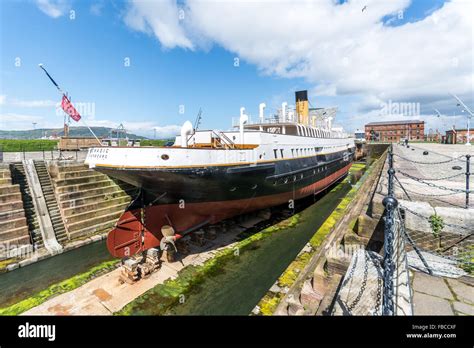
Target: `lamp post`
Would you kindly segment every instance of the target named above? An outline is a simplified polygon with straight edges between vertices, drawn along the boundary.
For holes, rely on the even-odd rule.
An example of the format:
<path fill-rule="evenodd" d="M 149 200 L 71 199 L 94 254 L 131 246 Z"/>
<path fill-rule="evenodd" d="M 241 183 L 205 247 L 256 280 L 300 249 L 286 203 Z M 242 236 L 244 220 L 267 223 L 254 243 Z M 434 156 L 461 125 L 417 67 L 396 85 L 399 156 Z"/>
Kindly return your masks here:
<path fill-rule="evenodd" d="M 470 142 L 470 119 L 473 115 L 474 116 L 473 112 L 467 107 L 461 99 L 454 94 L 451 95 L 458 101 L 457 107 L 458 106 L 462 106 L 463 108 L 462 112 L 466 111 L 468 113 L 467 118 L 467 134 L 466 145 L 470 146 L 471 145 Z"/>

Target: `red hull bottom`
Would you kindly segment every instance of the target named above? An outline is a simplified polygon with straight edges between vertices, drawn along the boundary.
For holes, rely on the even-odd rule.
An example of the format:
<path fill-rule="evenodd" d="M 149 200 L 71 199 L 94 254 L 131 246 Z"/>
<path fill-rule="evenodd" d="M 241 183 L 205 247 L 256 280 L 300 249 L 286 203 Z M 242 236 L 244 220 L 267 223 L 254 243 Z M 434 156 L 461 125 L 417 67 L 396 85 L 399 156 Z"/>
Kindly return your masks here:
<path fill-rule="evenodd" d="M 107 246 L 109 251 L 113 256 L 121 258 L 130 256 L 154 247 L 158 247 L 162 238 L 161 229 L 162 225 L 171 225 L 177 233 L 179 239 L 179 233 L 188 231 L 208 223 L 213 224 L 228 218 L 245 213 L 279 205 L 294 200 L 306 197 L 312 194 L 317 194 L 345 175 L 346 175 L 351 165 L 344 167 L 323 179 L 296 191 L 247 199 L 229 201 L 193 203 L 180 205 L 174 204 L 149 206 L 142 209 L 136 209 L 127 211 L 122 214 L 113 230 L 108 233 Z"/>

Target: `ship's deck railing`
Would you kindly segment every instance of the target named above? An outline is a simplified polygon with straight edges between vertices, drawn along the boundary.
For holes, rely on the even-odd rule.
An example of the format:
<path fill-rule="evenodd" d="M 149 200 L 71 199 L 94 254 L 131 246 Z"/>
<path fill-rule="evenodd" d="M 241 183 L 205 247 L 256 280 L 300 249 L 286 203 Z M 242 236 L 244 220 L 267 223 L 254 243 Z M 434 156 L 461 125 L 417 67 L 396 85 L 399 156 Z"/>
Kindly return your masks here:
<path fill-rule="evenodd" d="M 260 117 L 255 117 L 253 120 L 251 115 L 248 115 L 247 125 L 258 124 L 298 124 L 298 116 L 296 110 L 293 106 L 289 106 L 284 113 L 280 108 L 277 112 L 270 116 L 268 116 L 261 120 Z M 326 128 L 326 119 L 335 119 L 337 111 L 337 107 L 328 107 L 324 108 L 310 108 L 309 111 L 308 117 L 311 121 L 315 117 L 315 127 Z M 239 127 L 240 123 L 240 117 L 232 117 L 232 127 Z"/>
<path fill-rule="evenodd" d="M 245 125 L 267 124 L 288 124 L 288 123 L 297 125 L 296 119 L 287 120 L 289 119 L 284 120 L 278 115 L 273 116 L 275 117 L 266 118 L 262 119 L 258 118 L 255 121 L 250 115 L 248 120 Z M 238 117 L 233 117 L 232 120 L 232 127 L 239 127 L 240 125 L 240 118 Z"/>

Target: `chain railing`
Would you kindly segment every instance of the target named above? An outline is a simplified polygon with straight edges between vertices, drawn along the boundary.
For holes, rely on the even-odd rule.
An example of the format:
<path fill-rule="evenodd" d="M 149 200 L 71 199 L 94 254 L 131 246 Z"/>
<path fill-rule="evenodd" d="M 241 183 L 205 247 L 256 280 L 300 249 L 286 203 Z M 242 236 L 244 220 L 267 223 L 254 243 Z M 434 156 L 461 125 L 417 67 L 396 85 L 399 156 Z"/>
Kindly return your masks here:
<path fill-rule="evenodd" d="M 427 162 L 414 160 L 396 153 L 392 154 L 396 156 L 404 161 L 412 163 L 419 166 L 428 165 L 426 166 L 437 165 L 436 170 L 430 172 L 437 173 L 442 172 L 441 165 L 449 163 L 458 164 L 456 169 L 460 170 L 462 169 L 461 165 L 464 167 L 465 171 L 460 173 L 444 175 L 440 177 L 418 177 L 405 171 L 398 169 L 397 173 L 409 179 L 437 190 L 447 191 L 449 193 L 428 193 L 430 194 L 412 191 L 414 194 L 422 196 L 430 196 L 434 197 L 439 196 L 446 196 L 458 194 L 464 194 L 465 198 L 464 208 L 468 209 L 470 202 L 470 193 L 474 193 L 474 190 L 470 189 L 470 178 L 471 174 L 470 169 L 470 163 L 471 155 L 469 154 L 457 156 L 454 156 L 445 160 Z M 452 187 L 436 183 L 436 182 L 443 181 L 453 182 L 452 179 L 460 178 L 461 176 L 465 176 L 465 183 L 464 187 Z M 410 190 L 404 189 L 400 182 L 401 187 L 406 193 Z M 436 155 L 447 157 L 446 155 L 438 154 Z M 451 169 L 455 169 L 454 165 Z"/>
<path fill-rule="evenodd" d="M 382 310 L 382 315 L 400 315 L 413 313 L 408 267 L 408 260 L 412 266 L 413 256 L 421 266 L 421 269 L 433 275 L 435 270 L 439 274 L 450 275 L 459 275 L 473 272 L 474 268 L 474 231 L 467 225 L 462 225 L 454 223 L 442 222 L 441 230 L 432 233 L 424 231 L 409 231 L 404 224 L 408 214 L 418 219 L 419 223 L 431 224 L 431 216 L 426 216 L 412 209 L 404 203 L 400 203 L 396 198 L 394 192 L 395 185 L 399 186 L 411 201 L 410 192 L 398 179 L 396 173 L 407 174 L 394 167 L 394 153 L 391 145 L 388 155 L 388 194 L 382 201 L 385 208 L 384 217 L 383 297 Z M 466 176 L 466 190 L 443 187 L 442 185 L 434 185 L 438 188 L 444 189 L 452 194 L 466 193 L 466 207 L 469 207 L 469 194 L 470 156 L 466 155 L 466 162 Z M 408 177 L 422 182 L 429 179 L 420 179 L 408 174 Z M 424 193 L 420 195 L 430 195 Z"/>
<path fill-rule="evenodd" d="M 384 247 L 383 270 L 383 288 L 382 311 L 382 315 L 409 315 L 413 313 L 411 292 L 409 278 L 407 257 L 405 245 L 405 228 L 398 201 L 395 197 L 394 192 L 394 185 L 395 171 L 393 167 L 393 150 L 391 146 L 388 155 L 388 194 L 383 200 L 383 204 L 385 208 L 384 218 Z"/>
<path fill-rule="evenodd" d="M 473 228 L 443 221 L 443 226 L 440 232 L 434 233 L 419 231 L 406 231 L 406 238 L 410 241 L 409 245 L 417 255 L 423 262 L 423 269 L 431 273 L 431 267 L 429 267 L 424 258 L 431 258 L 430 263 L 437 263 L 439 269 L 441 263 L 451 265 L 451 267 L 447 267 L 441 266 L 440 272 L 447 276 L 451 275 L 456 276 L 464 274 L 472 274 L 474 271 L 474 232 Z M 418 219 L 419 222 L 430 223 L 430 216 L 422 214 L 404 205 L 399 206 L 406 219 L 409 214 Z"/>

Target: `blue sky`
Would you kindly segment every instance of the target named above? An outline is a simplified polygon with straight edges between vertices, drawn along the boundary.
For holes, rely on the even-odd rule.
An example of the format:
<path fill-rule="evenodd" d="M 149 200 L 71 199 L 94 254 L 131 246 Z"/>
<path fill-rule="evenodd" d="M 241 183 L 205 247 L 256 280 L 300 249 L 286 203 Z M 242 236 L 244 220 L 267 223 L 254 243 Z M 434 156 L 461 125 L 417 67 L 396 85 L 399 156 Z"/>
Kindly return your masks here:
<path fill-rule="evenodd" d="M 267 114 L 276 111 L 283 101 L 294 103 L 294 90 L 309 89 L 312 106 L 339 106 L 338 123 L 343 124 L 350 130 L 361 127 L 369 119 L 377 118 L 377 109 L 367 96 L 374 96 L 379 101 L 386 90 L 377 83 L 365 88 L 345 84 L 349 75 L 326 73 L 332 70 L 330 66 L 322 73 L 311 66 L 325 66 L 324 57 L 314 57 L 290 48 L 267 54 L 259 36 L 269 37 L 265 30 L 242 25 L 242 36 L 223 20 L 220 27 L 206 28 L 199 20 L 201 15 L 196 5 L 166 1 L 158 5 L 155 13 L 152 1 L 145 4 L 131 2 L 47 0 L 33 1 L 6 0 L 1 2 L 1 44 L 0 129 L 31 129 L 34 121 L 37 128 L 61 126 L 63 117 L 56 113 L 54 102 L 60 101 L 60 95 L 38 67 L 42 62 L 64 90 L 68 91 L 74 103 L 93 103 L 95 113 L 84 117 L 89 124 L 113 126 L 123 122 L 130 131 L 152 137 L 155 126 L 159 136 L 167 136 L 176 131 L 185 120 L 193 121 L 201 106 L 203 110 L 202 128 L 230 128 L 232 118 L 238 115 L 240 106 L 244 106 L 251 115 L 257 116 L 259 102 L 267 102 Z M 367 24 L 387 36 L 407 30 L 435 12 L 443 10 L 443 1 L 420 1 L 399 3 L 404 18 L 397 17 L 397 10 L 392 8 L 377 9 L 376 19 Z M 430 118 L 434 104 L 447 115 L 457 114 L 448 97 L 443 104 L 439 94 L 447 94 L 447 86 L 440 86 L 438 92 L 428 87 L 426 93 L 410 95 L 391 90 L 390 100 L 416 101 L 421 104 L 421 113 Z M 178 24 L 165 18 L 158 20 L 162 11 L 185 7 L 194 21 L 189 24 Z M 406 78 L 406 89 L 402 81 L 398 89 L 404 91 L 410 89 L 410 78 Z M 456 92 L 469 95 L 472 90 L 468 87 Z M 369 4 L 366 11 L 386 5 Z M 312 67 L 300 69 L 296 62 L 302 62 Z M 337 5 L 317 0 L 326 3 L 321 11 Z M 429 80 L 428 85 L 436 88 L 437 80 Z M 442 127 L 438 120 L 431 118 L 435 127 Z M 327 40 L 342 40 L 335 33 L 336 37 L 327 36 Z M 239 57 L 239 67 L 234 66 L 235 57 Z M 192 45 L 181 43 L 184 36 Z M 354 63 L 354 74 L 361 68 Z M 338 6 L 356 6 L 350 2 Z M 130 66 L 124 66 L 126 58 L 130 60 Z M 180 105 L 184 105 L 184 114 L 180 114 Z M 256 52 L 254 48 L 260 46 L 263 50 Z M 313 34 L 310 29 L 307 33 L 309 38 Z M 73 9 L 75 18 L 69 18 Z M 427 85 L 424 77 L 420 84 Z M 460 57 L 461 64 L 467 58 Z M 287 56 L 296 57 L 294 62 Z M 347 59 L 352 65 L 352 56 Z M 457 121 L 449 119 L 448 124 Z M 472 52 L 472 42 L 468 52 Z"/>

